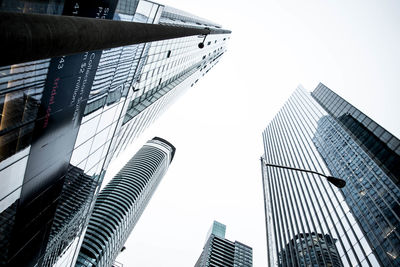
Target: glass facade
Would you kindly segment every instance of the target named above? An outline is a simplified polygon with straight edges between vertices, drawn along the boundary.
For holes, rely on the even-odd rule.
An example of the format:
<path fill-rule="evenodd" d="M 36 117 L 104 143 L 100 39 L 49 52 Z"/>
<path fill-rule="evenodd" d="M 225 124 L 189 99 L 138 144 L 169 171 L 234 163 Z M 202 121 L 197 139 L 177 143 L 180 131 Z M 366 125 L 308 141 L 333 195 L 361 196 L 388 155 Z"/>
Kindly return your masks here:
<path fill-rule="evenodd" d="M 224 238 L 225 236 L 226 230 L 226 226 L 223 224 L 216 221 L 214 221 L 212 226 L 209 231 L 207 235 L 207 239 L 212 234 L 219 237 Z"/>
<path fill-rule="evenodd" d="M 93 204 L 93 200 L 99 188 L 110 161 L 114 158 L 163 112 L 185 90 L 191 87 L 215 65 L 225 51 L 229 34 L 211 34 L 206 37 L 205 47 L 199 50 L 198 45 L 205 36 L 195 36 L 108 49 L 0 67 L 0 110 L 1 114 L 0 129 L 0 236 L 1 264 L 14 266 L 47 265 L 72 266 L 79 250 Z M 0 2 L 0 10 L 4 11 L 76 16 L 147 23 L 177 25 L 181 26 L 218 28 L 222 26 L 177 10 L 150 1 L 128 0 L 47 0 L 43 1 L 5 0 Z M 82 187 L 82 193 L 76 192 L 75 187 Z"/>
<path fill-rule="evenodd" d="M 317 262 L 320 266 L 342 266 L 337 250 L 335 246 L 334 241 L 329 235 L 325 235 L 313 233 L 309 234 L 300 234 L 296 236 L 287 244 L 285 248 L 281 250 L 279 255 L 280 259 L 287 259 L 286 266 L 312 266 L 313 262 Z M 305 247 L 309 247 L 308 248 L 309 253 L 302 253 Z M 292 252 L 294 254 L 289 254 Z"/>
<path fill-rule="evenodd" d="M 197 262 L 196 261 L 195 267 L 215 267 L 219 266 L 230 267 L 252 267 L 252 248 L 244 244 L 237 241 L 233 242 L 226 239 L 225 234 L 226 227 L 224 224 L 214 221 L 212 226 L 207 236 L 206 243 L 200 256 Z"/>
<path fill-rule="evenodd" d="M 77 262 L 75 266 L 111 266 L 137 222 L 150 199 L 168 168 L 173 158 L 176 149 L 168 142 L 160 138 L 156 137 L 146 143 L 135 155 L 99 194 L 96 200 L 83 241 L 79 254 Z"/>
<path fill-rule="evenodd" d="M 347 102 L 337 100 L 333 103 L 325 100 L 325 105 L 330 105 L 331 112 L 317 102 L 315 96 L 322 84 L 311 95 L 300 86 L 263 132 L 264 154 L 261 160 L 265 202 L 269 266 L 399 266 L 399 190 L 395 183 L 381 168 L 382 162 L 377 162 L 367 149 L 359 144 L 363 138 L 358 138 L 343 126 L 343 115 L 333 116 L 336 104 L 343 108 Z M 268 166 L 265 163 L 310 170 L 344 179 L 347 183 L 343 189 L 339 189 L 328 183 L 323 177 L 313 174 Z"/>
<path fill-rule="evenodd" d="M 369 130 L 368 126 L 359 121 L 370 119 L 360 112 L 356 116 L 357 110 L 353 110 L 350 114 L 348 111 L 341 111 L 339 117 L 324 116 L 318 122 L 318 127 L 313 140 L 318 150 L 326 161 L 328 167 L 333 175 L 337 177 L 347 177 L 347 186 L 341 190 L 344 196 L 372 247 L 373 251 L 382 265 L 389 266 L 396 266 L 400 264 L 399 255 L 400 249 L 400 234 L 399 230 L 400 224 L 400 190 L 394 179 L 396 175 L 396 166 L 392 165 L 398 155 L 381 140 L 385 135 L 393 139 L 399 140 L 386 131 L 382 131 L 383 128 L 375 123 L 375 130 Z M 323 84 L 316 89 L 321 92 Z M 325 87 L 326 92 L 331 91 Z"/>
<path fill-rule="evenodd" d="M 399 188 L 400 185 L 400 140 L 382 127 L 363 113 L 350 104 L 327 87 L 321 83 L 320 83 L 311 95 L 332 117 L 334 117 L 343 128 L 352 138 L 393 181 Z"/>

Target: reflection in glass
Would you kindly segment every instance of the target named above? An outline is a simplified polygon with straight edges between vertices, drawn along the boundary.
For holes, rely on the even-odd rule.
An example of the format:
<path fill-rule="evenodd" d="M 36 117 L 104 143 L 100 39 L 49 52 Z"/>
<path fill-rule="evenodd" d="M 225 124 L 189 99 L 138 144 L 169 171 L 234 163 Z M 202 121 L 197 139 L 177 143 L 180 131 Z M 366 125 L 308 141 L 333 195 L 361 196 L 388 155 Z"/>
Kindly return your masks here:
<path fill-rule="evenodd" d="M 393 232 L 396 237 L 397 225 L 395 207 L 398 199 L 391 181 L 369 157 L 335 119 L 328 114 L 300 85 L 284 106 L 266 128 L 263 135 L 264 141 L 265 161 L 274 164 L 315 171 L 344 179 L 347 183 L 343 189 L 339 190 L 314 175 L 262 166 L 267 224 L 267 241 L 270 248 L 268 256 L 270 266 L 289 266 L 293 263 L 299 265 L 324 266 L 328 264 L 333 266 L 370 265 L 377 262 L 376 256 L 382 254 L 374 245 L 380 242 L 377 236 L 364 229 L 365 225 L 374 224 L 381 238 L 390 233 L 382 245 L 391 253 L 396 250 L 396 238 L 391 238 Z M 326 105 L 336 112 L 334 104 L 350 111 L 343 102 L 336 99 L 335 104 L 327 100 Z M 295 240 L 300 237 L 311 241 L 299 242 L 310 246 L 297 246 Z M 321 254 L 318 250 L 330 244 L 333 249 Z M 397 262 L 393 260 L 384 262 L 389 266 L 396 266 Z M 373 215 L 378 217 L 367 217 Z"/>
<path fill-rule="evenodd" d="M 73 240 L 81 234 L 87 222 L 93 197 L 95 196 L 95 192 L 101 182 L 102 175 L 96 175 L 92 177 L 85 174 L 82 169 L 80 169 L 70 164 L 65 180 L 58 204 L 53 223 L 43 262 L 44 266 L 52 266 L 67 248 L 67 247 L 71 245 Z"/>

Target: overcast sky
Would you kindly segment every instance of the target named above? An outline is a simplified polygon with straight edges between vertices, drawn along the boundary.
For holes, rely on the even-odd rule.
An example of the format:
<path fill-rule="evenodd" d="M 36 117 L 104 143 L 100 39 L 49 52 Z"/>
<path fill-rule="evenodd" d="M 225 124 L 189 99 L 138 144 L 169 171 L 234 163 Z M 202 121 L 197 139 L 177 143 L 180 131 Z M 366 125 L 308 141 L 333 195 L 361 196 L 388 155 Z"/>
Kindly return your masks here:
<path fill-rule="evenodd" d="M 255 267 L 266 266 L 266 243 L 263 196 L 259 157 L 263 150 L 261 132 L 300 83 L 310 92 L 322 82 L 398 137 L 400 136 L 400 72 L 400 1 L 281 1 L 163 0 L 159 2 L 214 21 L 233 31 L 227 51 L 218 64 L 192 88 L 187 91 L 159 120 L 155 122 L 113 166 L 108 173 L 108 178 L 149 139 L 156 135 L 164 138 L 177 147 L 176 155 L 167 173 L 144 212 L 126 244 L 126 250 L 116 259 L 126 266 L 151 266 L 181 267 L 193 266 L 201 253 L 207 233 L 214 219 L 227 225 L 227 239 L 239 241 L 253 247 L 253 261 Z"/>

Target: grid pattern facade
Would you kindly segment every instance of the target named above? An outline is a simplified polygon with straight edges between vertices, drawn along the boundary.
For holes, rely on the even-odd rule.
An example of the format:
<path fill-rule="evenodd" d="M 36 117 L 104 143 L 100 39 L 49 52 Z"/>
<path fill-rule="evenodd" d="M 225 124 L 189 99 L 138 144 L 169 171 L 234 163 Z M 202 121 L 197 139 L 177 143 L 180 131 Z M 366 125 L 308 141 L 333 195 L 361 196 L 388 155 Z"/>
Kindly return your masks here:
<path fill-rule="evenodd" d="M 251 267 L 253 266 L 252 261 L 252 248 L 244 244 L 237 241 L 234 242 L 235 247 L 234 262 L 233 266 L 236 267 L 242 267 L 240 266 L 247 267 Z"/>
<path fill-rule="evenodd" d="M 111 266 L 150 199 L 167 170 L 175 151 L 173 146 L 159 138 L 156 138 L 147 142 L 101 192 L 97 198 L 85 235 L 76 266 Z"/>
<path fill-rule="evenodd" d="M 199 42 L 199 36 L 187 37 L 161 41 L 151 43 L 149 47 L 147 57 L 140 75 L 134 82 L 133 87 L 134 89 L 129 92 L 123 112 L 124 116 L 117 136 L 111 148 L 112 153 L 116 156 L 122 151 L 145 129 L 180 95 L 187 89 L 191 87 L 215 65 L 226 50 L 226 42 L 229 37 L 225 34 L 208 36 L 205 41 L 205 47 L 199 52 L 197 45 Z M 160 18 L 163 18 L 163 12 Z"/>
<path fill-rule="evenodd" d="M 312 97 L 346 130 L 357 143 L 378 165 L 393 181 L 399 188 L 400 185 L 400 140 L 382 127 L 363 113 L 350 104 L 327 87 L 321 83 L 320 83 L 312 93 Z"/>
<path fill-rule="evenodd" d="M 70 266 L 75 262 L 92 206 L 91 200 L 98 190 L 110 161 L 115 157 L 160 115 L 185 90 L 191 87 L 216 63 L 224 52 L 229 34 L 207 36 L 204 50 L 196 46 L 205 36 L 179 38 L 157 42 L 146 43 L 12 65 L 0 68 L 0 177 L 1 181 L 0 196 L 0 237 L 1 263 L 22 266 L 29 264 L 45 265 L 44 262 L 56 262 L 55 266 Z M 1 11 L 67 15 L 148 23 L 159 23 L 202 28 L 207 24 L 216 28 L 220 26 L 177 10 L 150 1 L 128 0 L 53 0 L 49 1 L 5 0 L 0 3 Z M 87 179 L 91 179 L 89 197 L 79 202 L 80 207 L 65 205 L 64 195 L 70 197 L 69 179 L 75 175 L 75 170 L 83 171 L 79 178 L 84 185 Z M 74 218 L 73 213 L 80 214 L 84 220 L 69 220 L 69 227 L 62 227 L 56 222 L 56 218 L 63 218 L 66 207 L 71 207 L 69 218 Z M 64 229 L 68 228 L 68 238 L 62 238 Z"/>
<path fill-rule="evenodd" d="M 313 266 L 312 262 L 316 262 L 323 266 L 342 266 L 341 261 L 336 248 L 334 242 L 330 236 L 326 235 L 312 233 L 310 234 L 301 234 L 294 237 L 286 246 L 280 253 L 280 258 L 288 258 L 287 266 Z M 302 253 L 304 247 L 308 247 L 309 254 Z M 294 255 L 285 255 L 291 251 L 291 248 Z"/>
<path fill-rule="evenodd" d="M 225 238 L 225 230 L 226 226 L 218 222 L 214 221 L 213 225 L 209 232 L 207 241 L 203 249 L 203 251 L 195 265 L 195 267 L 252 267 L 252 248 L 244 244 L 237 241 L 233 242 Z"/>
<path fill-rule="evenodd" d="M 264 189 L 269 266 L 320 266 L 374 266 L 378 266 L 379 262 L 368 238 L 362 229 L 356 215 L 351 207 L 352 203 L 348 203 L 346 194 L 330 184 L 320 176 L 303 172 L 266 166 L 265 162 L 273 164 L 315 171 L 326 174 L 332 173 L 333 166 L 328 164 L 330 159 L 325 157 L 321 152 L 333 149 L 330 144 L 318 138 L 319 124 L 325 121 L 333 128 L 343 132 L 343 136 L 335 136 L 340 144 L 348 143 L 349 135 L 334 121 L 329 119 L 328 113 L 300 86 L 289 99 L 263 132 L 264 148 L 264 155 L 261 161 Z M 300 241 L 299 236 L 329 237 L 333 246 L 321 253 L 321 248 L 326 247 L 326 238 L 312 238 L 312 242 L 293 242 Z M 345 191 L 354 178 L 338 175 L 347 181 Z M 298 255 L 302 255 L 301 261 Z"/>
<path fill-rule="evenodd" d="M 212 234 L 219 237 L 223 238 L 225 237 L 226 227 L 225 225 L 216 221 L 214 221 L 212 227 L 210 229 L 209 233 L 206 235 L 209 236 Z"/>
<path fill-rule="evenodd" d="M 221 28 L 221 25 L 215 23 L 207 20 L 203 18 L 198 17 L 192 14 L 173 8 L 174 7 L 165 6 L 163 11 L 163 15 L 160 20 L 160 24 L 171 25 L 183 25 L 188 26 L 192 25 L 194 27 L 202 26 L 212 28 Z"/>
<path fill-rule="evenodd" d="M 344 101 L 336 101 L 340 108 L 335 110 L 335 116 L 327 116 L 320 119 L 314 140 L 316 147 L 327 163 L 328 167 L 333 175 L 348 178 L 348 184 L 342 191 L 344 196 L 372 247 L 374 253 L 377 257 L 381 265 L 390 266 L 396 266 L 400 264 L 400 234 L 399 230 L 400 224 L 400 191 L 395 179 L 397 166 L 393 165 L 397 155 L 395 151 L 389 149 L 387 141 L 399 140 L 393 136 L 363 114 L 354 109 Z M 332 95 L 332 91 L 320 84 L 317 88 L 319 94 L 313 94 L 314 98 L 326 99 L 322 95 Z M 317 144 L 324 144 L 324 148 Z M 340 97 L 335 94 L 334 98 Z"/>

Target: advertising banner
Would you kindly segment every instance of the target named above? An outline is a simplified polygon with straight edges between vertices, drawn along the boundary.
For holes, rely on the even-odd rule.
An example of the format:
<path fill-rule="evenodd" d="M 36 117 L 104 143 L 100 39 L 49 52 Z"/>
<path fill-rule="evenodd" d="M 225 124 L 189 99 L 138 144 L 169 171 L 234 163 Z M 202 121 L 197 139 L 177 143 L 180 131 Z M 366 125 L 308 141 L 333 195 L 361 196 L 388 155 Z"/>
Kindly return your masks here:
<path fill-rule="evenodd" d="M 14 238 L 10 253 L 11 261 L 16 266 L 29 266 L 37 261 L 44 252 L 55 211 L 62 188 L 65 175 L 68 169 L 70 159 L 86 104 L 100 59 L 102 51 L 90 51 L 84 53 L 53 58 L 51 60 L 34 130 L 30 153 L 28 161 L 14 227 Z M 96 0 L 92 1 L 82 0 L 77 1 L 65 0 L 63 15 L 89 17 L 101 19 L 112 19 L 118 0 Z"/>

